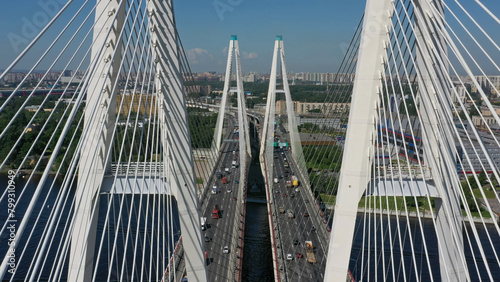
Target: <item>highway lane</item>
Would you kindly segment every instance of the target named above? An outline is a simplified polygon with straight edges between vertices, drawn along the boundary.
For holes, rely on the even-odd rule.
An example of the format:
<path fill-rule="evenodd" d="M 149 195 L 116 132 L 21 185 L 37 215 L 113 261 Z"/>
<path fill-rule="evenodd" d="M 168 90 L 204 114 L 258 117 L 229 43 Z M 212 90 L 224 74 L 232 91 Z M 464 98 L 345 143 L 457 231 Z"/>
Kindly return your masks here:
<path fill-rule="evenodd" d="M 236 207 L 236 203 L 238 199 L 238 185 L 236 181 L 239 181 L 239 169 L 231 168 L 232 160 L 239 159 L 232 151 L 238 151 L 238 143 L 230 143 L 225 146 L 226 150 L 222 153 L 220 165 L 217 169 L 222 172 L 222 176 L 228 178 L 228 183 L 223 185 L 222 178 L 214 177 L 209 187 L 217 186 L 218 194 L 207 194 L 210 198 L 205 210 L 202 214 L 207 218 L 207 228 L 204 233 L 210 240 L 204 240 L 208 258 L 207 269 L 209 281 L 225 281 L 230 280 L 230 275 L 232 275 L 231 267 L 235 263 L 230 261 L 231 253 L 235 251 L 232 245 L 234 236 L 238 236 L 238 234 L 234 234 L 234 229 L 235 215 L 237 215 Z M 211 217 L 215 205 L 218 205 L 220 209 L 220 218 L 216 219 Z M 229 253 L 223 253 L 225 245 L 229 248 Z M 229 168 L 229 172 L 225 172 L 225 168 Z M 233 139 L 235 134 L 231 134 Z"/>
<path fill-rule="evenodd" d="M 330 231 L 326 221 L 330 220 L 326 218 L 318 203 L 321 199 L 316 199 L 311 190 L 309 183 L 302 182 L 304 177 L 307 177 L 307 171 L 301 171 L 297 168 L 294 171 L 294 173 L 304 185 L 300 185 L 305 189 L 309 189 L 306 193 L 302 195 L 307 208 L 316 228 L 318 228 L 317 231 L 322 247 L 326 249 L 329 241 L 330 235 Z M 289 140 L 289 135 L 286 131 L 282 123 L 279 124 L 279 129 L 282 135 L 276 139 L 283 141 Z M 290 151 L 287 155 L 289 158 L 287 159 L 291 166 L 296 167 L 295 159 L 292 156 Z"/>
<path fill-rule="evenodd" d="M 273 183 L 273 191 L 272 191 L 274 206 L 275 221 L 277 226 L 275 226 L 281 240 L 279 248 L 280 256 L 284 265 L 284 273 L 287 281 L 319 281 L 323 281 L 323 274 L 326 264 L 326 257 L 318 239 L 317 228 L 324 228 L 324 226 L 315 226 L 312 219 L 316 211 L 310 211 L 311 207 L 315 207 L 310 202 L 309 197 L 303 197 L 306 195 L 302 190 L 306 187 L 300 183 L 297 188 L 294 187 L 290 188 L 286 187 L 286 180 L 291 180 L 291 175 L 296 175 L 302 183 L 302 179 L 294 172 L 297 168 L 292 160 L 290 151 L 286 151 L 282 152 L 278 151 L 277 156 L 274 160 L 274 177 L 278 178 L 278 183 Z M 305 241 L 311 241 L 315 247 L 315 256 L 318 263 L 312 264 L 307 262 L 305 247 Z M 294 214 L 294 218 L 289 218 L 287 214 L 287 210 L 292 210 Z M 289 164 L 289 168 L 284 167 L 285 158 Z M 287 260 L 288 253 L 292 255 L 293 260 Z M 281 206 L 285 211 L 285 213 L 280 213 Z M 302 258 L 297 257 L 298 252 L 302 254 Z M 303 216 L 307 212 L 311 216 Z M 294 243 L 297 239 L 298 243 Z"/>

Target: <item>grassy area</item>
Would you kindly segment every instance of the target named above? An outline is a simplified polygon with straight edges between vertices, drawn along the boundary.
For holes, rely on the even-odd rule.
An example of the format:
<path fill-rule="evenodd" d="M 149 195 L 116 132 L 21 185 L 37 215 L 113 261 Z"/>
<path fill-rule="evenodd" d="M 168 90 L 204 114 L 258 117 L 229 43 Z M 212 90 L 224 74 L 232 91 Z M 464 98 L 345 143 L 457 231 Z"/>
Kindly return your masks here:
<path fill-rule="evenodd" d="M 486 210 L 484 210 L 480 212 L 471 212 L 472 217 L 479 218 L 480 218 L 480 214 L 482 214 L 482 217 L 487 219 L 491 218 L 491 217 L 490 213 Z M 464 217 L 468 216 L 467 215 L 465 211 L 462 211 Z"/>
<path fill-rule="evenodd" d="M 326 205 L 332 205 L 332 207 L 335 203 L 336 195 L 331 195 L 323 193 L 320 194 L 321 198 Z"/>
<path fill-rule="evenodd" d="M 364 197 L 360 200 L 359 207 L 365 207 L 365 202 L 367 207 L 386 210 L 400 210 L 404 209 L 405 204 L 408 208 L 408 211 L 413 212 L 417 211 L 417 205 L 420 212 L 421 211 L 428 211 L 431 209 L 431 205 L 426 197 L 416 197 L 415 201 L 415 197 L 389 196 L 381 196 L 383 197 L 375 196 L 370 197 Z"/>
<path fill-rule="evenodd" d="M 484 193 L 487 199 L 492 199 L 496 198 L 495 195 L 495 191 L 493 190 L 488 190 L 485 188 L 483 188 Z M 477 188 L 475 189 L 473 189 L 473 193 L 476 199 L 483 199 L 483 197 L 480 190 Z"/>
<path fill-rule="evenodd" d="M 370 197 L 362 197 L 358 205 L 361 208 L 365 207 L 365 203 L 373 208 L 394 210 L 403 208 L 404 202 L 404 197 L 399 196 L 395 197 L 391 196 L 384 196 L 380 197 L 376 196 Z M 418 205 L 421 211 L 430 209 L 430 205 L 426 197 L 417 197 Z M 321 194 L 321 197 L 324 203 L 328 205 L 335 205 L 336 196 L 327 194 Z M 414 197 L 406 197 L 406 203 L 410 211 L 416 211 Z"/>
<path fill-rule="evenodd" d="M 384 196 L 380 197 L 376 196 L 370 197 L 362 197 L 358 205 L 359 208 L 364 208 L 366 203 L 368 207 L 379 209 L 400 210 L 404 209 L 404 197 L 400 196 L 395 197 L 391 196 Z M 418 205 L 420 212 L 426 211 L 430 211 L 431 206 L 428 201 L 426 197 L 417 197 Z M 333 206 L 335 204 L 336 196 L 327 194 L 320 194 L 322 199 L 325 204 Z M 409 212 L 416 212 L 417 208 L 416 209 L 414 197 L 406 197 L 406 202 Z M 488 211 L 484 210 L 479 213 L 479 212 L 471 212 L 472 216 L 479 218 L 479 214 L 481 213 L 484 218 L 492 218 Z M 494 198 L 494 191 L 484 191 L 488 198 Z M 481 194 L 478 189 L 474 189 L 476 197 Z M 466 216 L 465 210 L 462 215 Z M 433 201 L 433 198 L 430 199 Z"/>

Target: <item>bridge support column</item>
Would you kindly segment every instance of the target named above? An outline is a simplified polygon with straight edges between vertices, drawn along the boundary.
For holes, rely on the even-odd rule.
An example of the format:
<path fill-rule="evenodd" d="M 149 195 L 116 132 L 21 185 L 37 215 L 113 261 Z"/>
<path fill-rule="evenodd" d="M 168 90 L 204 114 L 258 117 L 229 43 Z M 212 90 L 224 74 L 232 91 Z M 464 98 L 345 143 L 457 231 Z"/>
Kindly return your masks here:
<path fill-rule="evenodd" d="M 371 176 L 371 167 L 374 150 L 372 140 L 376 134 L 376 126 L 375 116 L 383 71 L 384 58 L 386 54 L 385 43 L 388 39 L 387 27 L 390 26 L 393 10 L 390 0 L 367 0 L 357 65 L 349 118 L 349 125 L 347 129 L 345 147 L 339 181 L 338 191 L 327 259 L 327 265 L 325 273 L 325 281 L 345 281 L 348 270 L 357 212 L 358 203 L 366 188 Z"/>
<path fill-rule="evenodd" d="M 281 69 L 283 85 L 283 89 L 285 97 L 286 110 L 288 119 L 287 123 L 288 127 L 290 142 L 290 147 L 292 151 L 292 155 L 295 159 L 295 163 L 299 166 L 300 170 L 307 172 L 304 156 L 303 154 L 302 147 L 297 125 L 295 113 L 291 96 L 287 77 L 287 73 L 285 55 L 284 45 L 282 40 L 280 40 L 279 43 L 281 63 Z M 307 173 L 303 174 L 303 178 L 305 182 L 310 183 Z"/>
<path fill-rule="evenodd" d="M 279 48 L 279 41 L 282 39 L 277 37 L 274 48 L 269 84 L 266 107 L 262 129 L 261 142 L 259 158 L 262 174 L 264 178 L 267 199 L 268 203 L 267 205 L 269 225 L 271 237 L 272 255 L 275 281 L 280 281 L 280 265 L 284 264 L 278 257 L 278 250 L 276 247 L 276 238 L 274 235 L 271 204 L 270 204 L 272 192 L 271 194 L 273 179 L 273 165 L 274 161 L 273 156 L 274 129 L 275 119 L 275 100 L 277 69 L 277 64 Z"/>
<path fill-rule="evenodd" d="M 150 21 L 151 43 L 156 74 L 155 85 L 157 103 L 159 106 L 161 141 L 163 152 L 164 173 L 168 184 L 177 201 L 182 234 L 187 276 L 190 281 L 207 281 L 207 275 L 205 267 L 204 245 L 200 223 L 200 213 L 194 174 L 193 159 L 187 117 L 186 98 L 180 66 L 178 48 L 178 39 L 173 10 L 173 4 L 171 0 L 153 0 L 148 2 L 147 8 L 149 13 Z"/>
<path fill-rule="evenodd" d="M 445 104 L 444 109 L 451 109 L 451 94 L 450 90 L 453 86 L 443 79 L 448 71 L 446 48 L 446 43 L 441 37 L 441 26 L 436 26 L 432 21 L 442 23 L 444 15 L 442 0 L 431 3 L 426 0 L 417 0 L 415 14 L 415 35 L 417 39 L 417 68 L 421 116 L 422 120 L 422 138 L 425 145 L 424 152 L 424 159 L 432 172 L 432 177 L 441 198 L 435 198 L 436 222 L 436 233 L 438 240 L 441 276 L 443 281 L 463 281 L 470 280 L 467 274 L 462 229 L 462 215 L 459 196 L 453 187 L 461 187 L 455 164 L 455 144 L 452 138 L 446 136 L 453 136 L 452 129 L 455 125 L 446 121 L 448 113 L 436 111 L 434 105 Z M 430 17 L 433 13 L 437 10 L 438 15 L 434 15 L 432 20 Z M 445 62 L 444 66 L 438 61 Z"/>
<path fill-rule="evenodd" d="M 116 119 L 115 113 L 116 105 L 116 90 L 114 86 L 118 76 L 121 58 L 121 52 L 120 35 L 123 25 L 125 10 L 122 0 L 112 0 L 107 2 L 99 0 L 95 12 L 96 16 L 93 39 L 92 54 L 93 77 L 90 78 L 87 90 L 86 106 L 84 124 L 87 131 L 84 136 L 80 159 L 79 173 L 75 198 L 74 227 L 72 235 L 69 265 L 68 281 L 91 281 L 94 267 L 94 254 L 98 216 L 99 200 L 99 191 L 105 171 L 109 162 L 106 158 L 112 143 L 112 135 Z"/>
<path fill-rule="evenodd" d="M 220 106 L 217 120 L 214 135 L 214 142 L 215 153 L 220 151 L 223 134 L 223 129 L 225 113 L 226 106 L 227 100 L 227 95 L 229 91 L 231 78 L 232 68 L 232 62 L 234 46 L 234 43 L 237 38 L 232 36 L 229 44 L 227 64 L 226 67 L 225 77 L 222 97 Z"/>

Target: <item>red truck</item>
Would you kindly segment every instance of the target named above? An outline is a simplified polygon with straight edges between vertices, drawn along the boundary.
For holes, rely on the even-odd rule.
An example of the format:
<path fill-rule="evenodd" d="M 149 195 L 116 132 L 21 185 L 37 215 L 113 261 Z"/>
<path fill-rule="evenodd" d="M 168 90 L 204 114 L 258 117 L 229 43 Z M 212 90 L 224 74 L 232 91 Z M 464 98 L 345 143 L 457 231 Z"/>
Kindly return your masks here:
<path fill-rule="evenodd" d="M 214 207 L 212 214 L 212 218 L 214 219 L 218 219 L 220 216 L 220 210 L 218 205 L 216 204 Z"/>

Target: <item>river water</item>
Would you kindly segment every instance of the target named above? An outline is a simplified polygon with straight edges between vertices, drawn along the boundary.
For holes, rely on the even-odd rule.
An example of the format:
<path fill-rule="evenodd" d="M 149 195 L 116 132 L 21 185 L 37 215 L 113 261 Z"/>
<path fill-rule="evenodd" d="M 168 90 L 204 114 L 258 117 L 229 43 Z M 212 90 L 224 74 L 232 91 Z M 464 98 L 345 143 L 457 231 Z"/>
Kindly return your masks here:
<path fill-rule="evenodd" d="M 267 208 L 266 204 L 258 203 L 246 203 L 245 231 L 244 248 L 242 281 L 256 281 L 269 282 L 274 281 L 272 259 L 270 234 Z M 253 161 L 250 166 L 248 181 L 248 189 L 247 198 L 261 199 L 265 201 L 264 182 L 259 163 Z M 259 187 L 256 190 L 254 183 Z"/>

